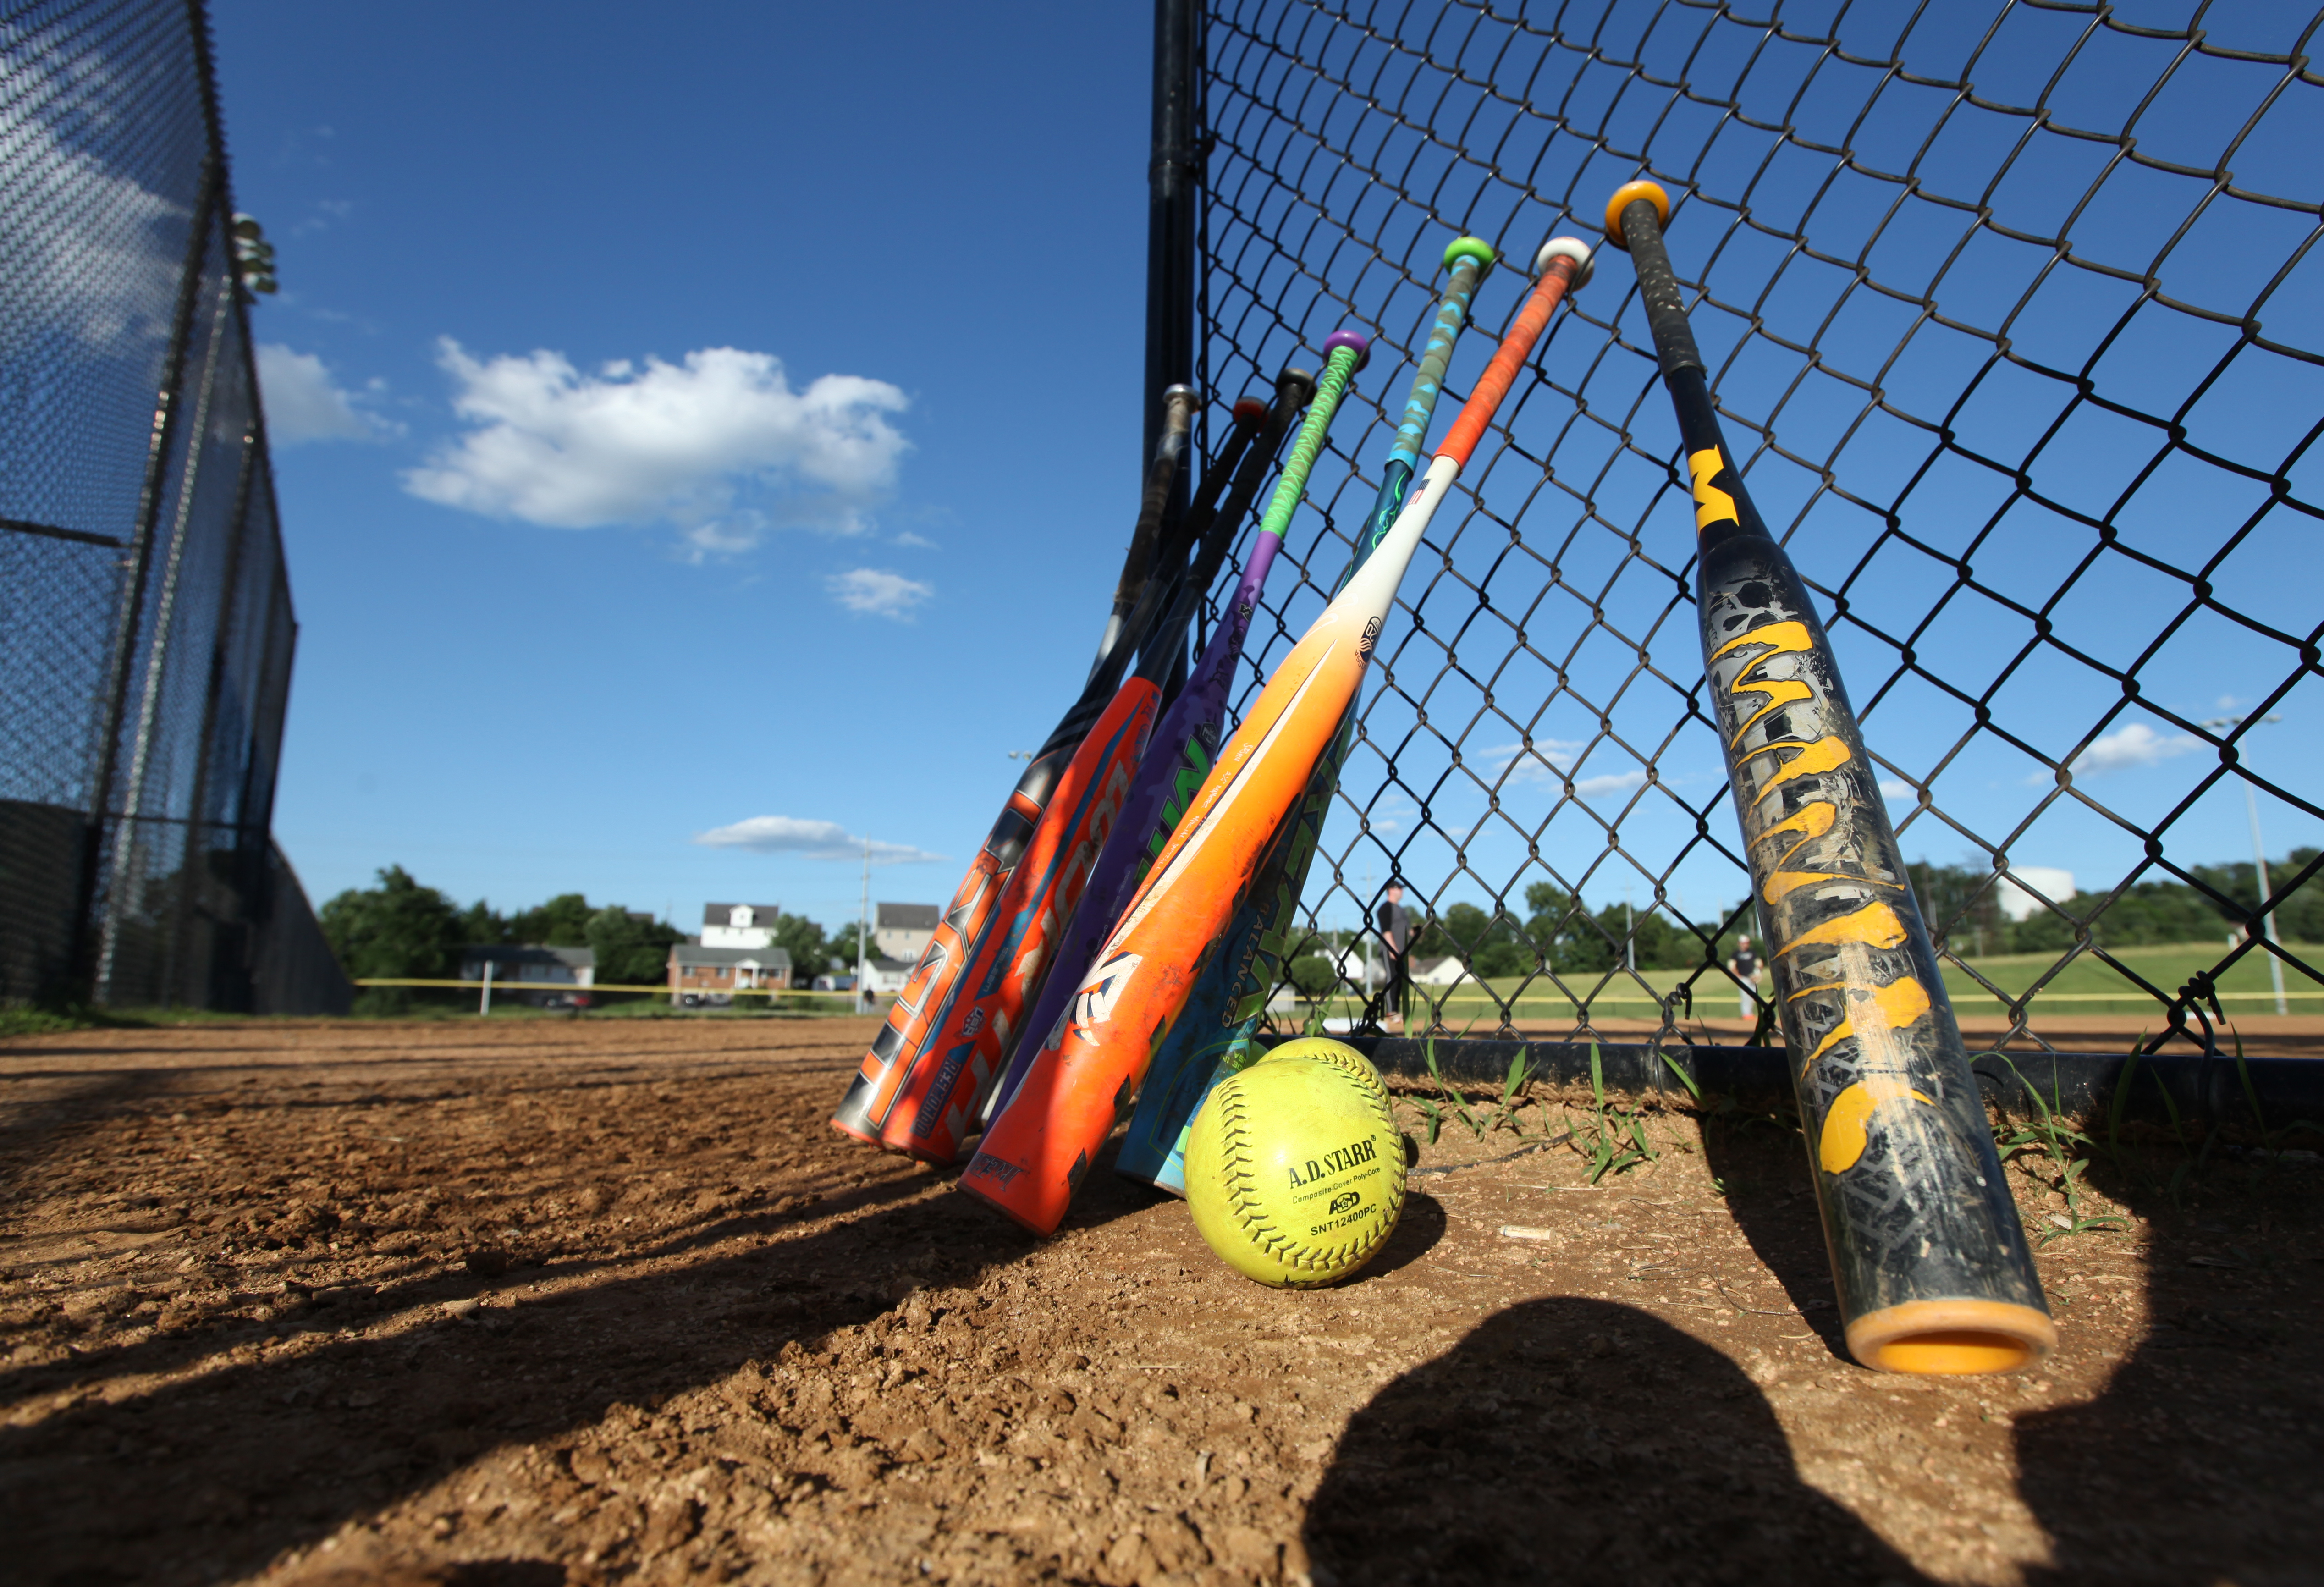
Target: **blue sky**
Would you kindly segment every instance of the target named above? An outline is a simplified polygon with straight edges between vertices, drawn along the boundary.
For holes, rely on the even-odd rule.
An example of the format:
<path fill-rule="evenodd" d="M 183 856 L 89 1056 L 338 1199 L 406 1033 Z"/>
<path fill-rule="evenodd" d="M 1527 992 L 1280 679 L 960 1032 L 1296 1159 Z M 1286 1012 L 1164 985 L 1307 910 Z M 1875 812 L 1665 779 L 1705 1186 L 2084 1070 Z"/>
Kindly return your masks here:
<path fill-rule="evenodd" d="M 213 16 L 237 196 L 277 245 L 282 292 L 257 310 L 300 636 L 277 832 L 318 900 L 397 862 L 457 897 L 516 907 L 566 889 L 691 918 L 706 898 L 772 900 L 827 921 L 853 916 L 860 881 L 849 838 L 869 835 L 903 863 L 876 874 L 874 898 L 944 898 L 1012 779 L 1007 754 L 1045 734 L 1096 638 L 1138 491 L 1148 26 L 1139 7 L 1013 6 L 1007 27 L 960 8 L 541 5 L 344 7 L 224 0 Z M 765 817 L 755 833 L 774 853 L 704 846 L 696 835 Z"/>
<path fill-rule="evenodd" d="M 882 844 L 874 900 L 945 899 L 1012 780 L 1007 752 L 1039 742 L 1087 662 L 1137 497 L 1149 20 L 1144 5 L 959 8 L 671 7 L 650 19 L 603 5 L 341 8 L 218 0 L 213 14 L 237 194 L 277 245 L 283 292 L 257 311 L 301 637 L 276 830 L 318 900 L 397 862 L 456 897 L 512 909 L 568 889 L 692 920 L 704 900 L 751 898 L 835 923 L 855 913 L 858 839 Z M 2138 820 L 2164 810 L 2198 776 L 2196 744 L 2136 711 L 2110 724 L 2080 768 L 2092 795 Z M 2213 623 L 2155 663 L 2156 701 L 2195 718 L 2242 707 L 2268 654 Z M 2282 514 L 2219 575 L 2224 596 L 2298 630 L 2313 621 L 2313 550 Z M 2033 807 L 2045 782 L 1983 738 L 1938 780 L 1940 802 L 1983 831 L 2002 832 Z M 2136 860 L 2136 842 L 2105 818 L 2060 807 L 2011 849 L 2014 860 L 2109 882 Z M 1576 575 L 1619 563 L 1620 542 L 1581 538 L 1517 462 L 1478 473 L 1536 546 Z M 1873 751 L 1919 777 L 1962 730 L 1958 708 L 1904 689 L 1868 716 Z M 1410 371 L 1383 348 L 1334 433 L 1343 478 L 1372 479 Z M 1442 904 L 1525 872 L 1519 836 L 1487 827 L 1463 868 L 1443 842 L 1405 851 L 1425 897 Z M 2036 668 L 2003 702 L 2043 743 L 2070 744 L 2111 706 L 2070 673 Z M 1582 719 L 1536 724 L 1602 816 L 1618 815 L 1640 776 Z M 2166 557 L 2217 540 L 2227 503 L 2161 478 L 2132 522 Z M 2199 410 L 2195 428 L 2247 437 L 2316 408 L 2310 386 L 2271 374 Z M 2102 652 L 2110 634 L 2152 633 L 2165 590 L 2100 580 L 2060 622 Z M 2208 794 L 2171 842 L 2182 862 L 2248 856 L 2242 795 L 2227 786 Z M 1667 564 L 1683 558 L 1686 512 L 1635 470 L 1603 485 Z M 1984 512 L 1990 480 L 1933 478 L 1917 490 L 1918 528 L 1941 545 Z M 2316 715 L 2304 693 L 2254 743 L 2270 774 L 2312 782 Z M 1443 237 L 1421 237 L 1378 315 L 1416 346 Z M 2014 618 L 1962 602 L 1931 632 L 1959 664 L 2019 641 Z M 1858 553 L 1864 528 L 1828 501 L 1803 520 L 1793 547 L 1812 576 Z M 1507 268 L 1489 278 L 1453 373 L 1456 390 L 1481 365 L 1523 287 Z M 1929 571 L 1890 555 L 1857 588 L 1860 609 L 1914 614 Z M 1585 305 L 1640 341 L 1627 261 L 1608 254 Z M 1620 823 L 1639 854 L 1667 855 L 1692 828 L 1650 798 Z M 1741 893 L 1731 865 L 1698 855 L 1673 877 L 1691 910 Z M 1663 770 L 1691 798 L 1720 780 L 1714 743 L 1678 739 Z M 2081 290 L 2028 313 L 2017 333 L 2029 348 L 2106 306 Z M 1520 763 L 1502 803 L 1521 826 L 1551 811 L 1560 777 Z M 2106 371 L 2135 397 L 2142 369 L 2199 351 L 2135 335 Z M 1562 872 L 1601 847 L 1598 821 L 1569 807 L 1549 827 Z M 1678 680 L 1700 668 L 1688 613 L 1653 633 L 1655 665 Z M 2034 562 L 2077 533 L 2019 512 L 2000 546 Z M 1586 374 L 1593 403 L 1637 404 L 1646 373 L 1616 364 Z M 1675 702 L 1651 689 L 1613 711 L 1652 749 Z M 1609 606 L 1638 632 L 1668 597 L 1627 574 Z M 1770 518 L 1787 522 L 1804 498 L 1775 462 L 1751 475 Z M 1551 338 L 1544 367 L 1572 387 L 1600 330 Z M 1905 832 L 1909 854 L 1959 862 L 1969 844 L 1923 817 Z M 1961 379 L 1930 337 L 1890 381 Z M 2306 816 L 2269 810 L 2270 851 L 2324 836 Z M 1372 807 L 1382 835 L 1411 831 L 1418 807 L 1392 789 Z M 1462 545 L 1440 566 L 1486 565 L 1498 531 L 1473 519 Z M 1572 667 L 1611 684 L 1632 662 L 1590 642 Z M 1516 734 L 1488 719 L 1465 742 L 1508 767 Z M 1527 253 L 1555 220 L 1535 206 L 1498 241 Z M 2003 394 L 1969 416 L 2006 431 L 2035 405 Z M 1485 818 L 1474 789 L 1430 812 L 1455 831 Z M 2136 208 L 2082 223 L 2085 241 L 2131 238 Z M 1792 437 L 1816 436 L 1813 392 L 1785 410 Z M 1620 900 L 1626 877 L 1608 869 L 1584 885 L 1594 904 Z M 1495 686 L 1505 702 L 1546 674 L 1528 660 Z M 2236 247 L 2199 255 L 2233 297 Z M 1546 401 L 1520 417 L 1521 442 L 1562 421 Z M 1659 441 L 1665 404 L 1646 391 L 1638 435 Z M 1316 342 L 1339 311 L 1327 302 L 1296 325 Z M 1886 454 L 1873 437 L 1849 456 L 1876 475 Z M 1342 517 L 1370 501 L 1360 482 L 1333 498 Z M 1326 846 L 1365 863 L 1344 819 Z M 1311 510 L 1290 536 L 1303 552 L 1323 521 Z M 2278 177 L 2255 143 L 2238 167 Z M 1895 334 L 1868 320 L 1851 347 Z"/>

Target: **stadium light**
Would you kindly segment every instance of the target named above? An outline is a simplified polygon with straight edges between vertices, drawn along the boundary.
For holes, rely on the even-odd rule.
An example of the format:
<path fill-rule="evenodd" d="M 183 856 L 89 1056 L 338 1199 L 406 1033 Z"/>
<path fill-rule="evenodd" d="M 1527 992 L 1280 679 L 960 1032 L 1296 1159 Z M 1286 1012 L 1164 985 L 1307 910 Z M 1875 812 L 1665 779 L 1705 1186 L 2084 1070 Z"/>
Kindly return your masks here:
<path fill-rule="evenodd" d="M 250 214 L 238 212 L 233 216 L 229 229 L 234 256 L 241 283 L 252 292 L 272 295 L 279 290 L 274 272 L 274 250 L 265 240 L 262 225 Z"/>

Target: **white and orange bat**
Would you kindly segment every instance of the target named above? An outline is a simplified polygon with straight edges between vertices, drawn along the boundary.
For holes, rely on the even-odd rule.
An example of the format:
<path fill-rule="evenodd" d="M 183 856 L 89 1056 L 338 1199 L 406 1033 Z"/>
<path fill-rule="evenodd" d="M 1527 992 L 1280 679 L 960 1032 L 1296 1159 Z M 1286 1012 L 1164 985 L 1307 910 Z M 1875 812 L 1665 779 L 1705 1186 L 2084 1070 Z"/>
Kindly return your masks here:
<path fill-rule="evenodd" d="M 1296 805 L 1354 697 L 1411 556 L 1565 293 L 1586 274 L 1591 250 L 1577 239 L 1557 238 L 1539 251 L 1535 288 L 1428 469 L 1419 494 L 1277 669 L 1213 768 L 1042 1048 L 988 1131 L 961 1186 L 1037 1233 L 1054 1232 L 1112 1125 L 1131 1104 L 1154 1048 L 1178 1016 L 1198 973 L 1227 927 L 1279 825 Z"/>

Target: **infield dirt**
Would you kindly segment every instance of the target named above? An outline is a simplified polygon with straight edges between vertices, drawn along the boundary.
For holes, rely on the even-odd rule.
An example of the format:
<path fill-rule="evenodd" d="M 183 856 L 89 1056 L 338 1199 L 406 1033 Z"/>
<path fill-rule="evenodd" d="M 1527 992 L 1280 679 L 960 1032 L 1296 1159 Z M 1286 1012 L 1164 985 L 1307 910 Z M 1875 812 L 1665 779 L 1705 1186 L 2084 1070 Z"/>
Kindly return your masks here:
<path fill-rule="evenodd" d="M 77 1033 L 0 1042 L 0 1524 L 11 1580 L 78 1587 L 112 1582 L 2311 1582 L 2324 1555 L 2323 1380 L 2310 1338 L 2324 1288 L 2316 1159 L 2215 1152 L 2198 1168 L 2174 1143 L 2100 1164 L 2084 1213 L 2120 1213 L 2125 1229 L 2056 1238 L 2040 1256 L 2064 1344 L 2039 1375 L 1951 1382 L 1876 1377 L 1841 1355 L 1800 1142 L 1780 1120 L 1649 1111 L 1637 1122 L 1659 1158 L 1585 1185 L 1590 1111 L 1546 1091 L 1480 1140 L 1455 1116 L 1420 1154 L 1403 1223 L 1383 1258 L 1339 1289 L 1276 1293 L 1231 1274 L 1204 1248 L 1180 1204 L 1095 1172 L 1061 1235 L 1038 1242 L 950 1190 L 948 1176 L 846 1143 L 824 1125 L 873 1025 L 867 1020 L 676 1020 L 235 1025 Z M 2012 1174 L 2031 1227 L 2063 1215 L 2051 1166 Z"/>

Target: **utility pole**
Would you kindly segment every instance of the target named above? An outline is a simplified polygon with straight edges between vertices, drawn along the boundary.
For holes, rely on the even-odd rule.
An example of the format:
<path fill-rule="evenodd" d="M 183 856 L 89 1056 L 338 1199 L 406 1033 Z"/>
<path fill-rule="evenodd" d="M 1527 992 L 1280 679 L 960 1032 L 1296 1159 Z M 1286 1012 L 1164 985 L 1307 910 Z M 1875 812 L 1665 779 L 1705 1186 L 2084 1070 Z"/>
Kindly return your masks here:
<path fill-rule="evenodd" d="M 2258 902 L 2265 903 L 2271 890 L 2255 793 L 2249 780 L 2244 781 L 2254 853 Z M 2269 951 L 2265 955 L 2269 966 L 2276 1013 L 2281 1016 L 2289 1012 L 2280 955 Z M 2273 910 L 2267 910 L 2260 918 L 2262 940 L 2273 944 L 2277 940 Z M 2203 726 L 2232 729 L 2254 719 L 2243 716 L 2226 716 L 2205 720 Z M 2282 722 L 2281 715 L 2272 714 L 2257 719 L 2262 724 Z"/>
<path fill-rule="evenodd" d="M 855 1010 L 859 1015 L 866 1011 L 866 982 L 868 968 L 866 946 L 869 905 L 869 877 L 871 866 L 871 840 L 866 836 L 863 844 L 862 879 L 858 927 L 858 952 L 855 982 Z"/>

